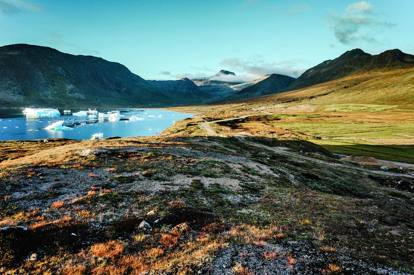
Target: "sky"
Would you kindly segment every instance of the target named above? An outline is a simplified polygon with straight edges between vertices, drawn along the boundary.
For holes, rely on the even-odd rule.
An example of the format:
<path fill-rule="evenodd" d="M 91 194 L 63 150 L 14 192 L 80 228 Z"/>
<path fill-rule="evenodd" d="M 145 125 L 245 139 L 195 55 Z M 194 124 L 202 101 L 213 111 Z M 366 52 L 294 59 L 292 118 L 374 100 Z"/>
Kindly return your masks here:
<path fill-rule="evenodd" d="M 359 1 L 335 0 L 151 0 L 0 0 L 0 45 L 20 43 L 48 46 L 72 54 L 100 56 L 105 59 L 121 63 L 145 79 L 175 79 L 185 77 L 200 77 L 212 75 L 222 69 L 233 71 L 241 78 L 253 79 L 265 74 L 276 73 L 298 76 L 305 70 L 325 60 L 335 58 L 349 49 L 360 48 L 372 54 L 395 48 L 414 54 L 414 0 L 373 0 Z"/>

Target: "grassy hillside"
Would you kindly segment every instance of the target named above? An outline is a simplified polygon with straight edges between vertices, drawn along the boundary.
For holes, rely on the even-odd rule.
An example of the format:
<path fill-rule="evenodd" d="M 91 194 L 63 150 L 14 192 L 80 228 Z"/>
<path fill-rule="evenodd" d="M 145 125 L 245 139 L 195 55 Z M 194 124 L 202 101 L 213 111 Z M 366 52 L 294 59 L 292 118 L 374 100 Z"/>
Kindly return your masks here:
<path fill-rule="evenodd" d="M 414 104 L 414 68 L 403 69 L 384 71 L 373 71 L 356 74 L 337 80 L 290 92 L 264 99 L 258 99 L 257 102 L 278 101 L 303 100 L 307 99 L 309 103 L 317 105 L 344 104 L 373 104 L 405 106 Z"/>
<path fill-rule="evenodd" d="M 184 132 L 191 135 L 206 134 L 206 124 L 218 135 L 250 135 L 283 138 L 295 138 L 304 139 L 322 145 L 333 152 L 356 155 L 377 157 L 384 159 L 414 163 L 414 69 L 400 69 L 385 71 L 377 71 L 361 73 L 337 80 L 290 92 L 259 98 L 243 103 L 221 105 L 214 108 L 209 107 L 191 108 L 187 111 L 199 112 L 198 122 L 190 121 L 183 122 L 170 131 L 180 134 Z"/>

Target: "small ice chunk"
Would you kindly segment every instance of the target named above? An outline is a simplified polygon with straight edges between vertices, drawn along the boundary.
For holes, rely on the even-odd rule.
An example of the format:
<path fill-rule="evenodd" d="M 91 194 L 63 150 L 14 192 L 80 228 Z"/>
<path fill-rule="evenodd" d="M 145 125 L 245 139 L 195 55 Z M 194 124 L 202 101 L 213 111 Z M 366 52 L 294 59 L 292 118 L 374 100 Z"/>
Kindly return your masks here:
<path fill-rule="evenodd" d="M 51 124 L 46 127 L 45 126 L 45 130 L 54 131 L 60 131 L 71 130 L 72 128 L 65 126 L 64 125 L 64 121 L 62 120 L 60 121 L 58 121 Z"/>
<path fill-rule="evenodd" d="M 103 140 L 104 138 L 104 137 L 103 133 L 96 133 L 91 136 L 91 140 Z"/>

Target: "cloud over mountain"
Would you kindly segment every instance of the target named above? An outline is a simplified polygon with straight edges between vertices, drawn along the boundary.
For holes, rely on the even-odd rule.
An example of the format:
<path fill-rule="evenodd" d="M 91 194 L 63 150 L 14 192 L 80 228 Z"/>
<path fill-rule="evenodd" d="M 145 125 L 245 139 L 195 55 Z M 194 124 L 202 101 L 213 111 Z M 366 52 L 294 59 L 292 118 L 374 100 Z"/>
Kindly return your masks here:
<path fill-rule="evenodd" d="M 378 18 L 377 14 L 374 13 L 373 6 L 368 2 L 364 1 L 360 1 L 349 5 L 342 15 L 334 15 L 331 19 L 332 27 L 336 38 L 343 44 L 349 44 L 360 41 L 371 42 L 378 42 L 372 33 L 379 29 L 392 27 L 393 24 Z"/>
<path fill-rule="evenodd" d="M 238 58 L 228 58 L 221 61 L 220 64 L 223 67 L 227 67 L 231 69 L 242 73 L 252 77 L 252 78 L 256 78 L 260 76 L 277 73 L 296 77 L 300 75 L 304 70 L 303 68 L 299 67 L 297 60 L 293 60 L 277 62 L 269 62 L 259 57 L 252 60 L 245 60 Z"/>

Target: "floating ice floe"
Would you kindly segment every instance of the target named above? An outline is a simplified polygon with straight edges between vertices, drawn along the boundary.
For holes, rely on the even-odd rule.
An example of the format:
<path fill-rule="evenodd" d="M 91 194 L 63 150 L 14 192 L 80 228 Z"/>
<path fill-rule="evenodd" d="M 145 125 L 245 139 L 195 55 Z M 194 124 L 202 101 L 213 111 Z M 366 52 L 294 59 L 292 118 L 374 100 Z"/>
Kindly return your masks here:
<path fill-rule="evenodd" d="M 115 122 L 120 120 L 121 119 L 121 115 L 119 111 L 111 111 L 113 112 L 109 112 L 108 115 L 108 120 L 112 122 Z"/>
<path fill-rule="evenodd" d="M 59 131 L 72 130 L 72 128 L 65 126 L 64 125 L 64 121 L 62 120 L 63 121 L 58 121 L 51 124 L 46 127 L 45 126 L 45 130 L 54 131 Z"/>
<path fill-rule="evenodd" d="M 92 135 L 90 140 L 103 140 L 104 138 L 103 133 L 96 133 Z"/>
<path fill-rule="evenodd" d="M 73 116 L 78 117 L 88 117 L 88 119 L 97 119 L 98 117 L 98 112 L 99 111 L 90 109 L 87 111 L 81 111 L 73 113 L 72 114 Z"/>
<path fill-rule="evenodd" d="M 107 120 L 109 116 L 108 114 L 99 112 L 98 115 L 98 119 L 101 121 Z"/>
<path fill-rule="evenodd" d="M 35 119 L 40 118 L 51 118 L 60 117 L 60 113 L 59 110 L 55 109 L 47 108 L 25 108 L 23 111 L 23 113 L 26 117 L 27 118 Z"/>
<path fill-rule="evenodd" d="M 78 117 L 84 117 L 88 116 L 88 111 L 80 111 L 78 112 L 72 113 L 73 116 Z"/>
<path fill-rule="evenodd" d="M 93 120 L 99 119 L 98 118 L 98 111 L 96 109 L 94 110 L 89 109 L 87 112 L 88 119 Z"/>

